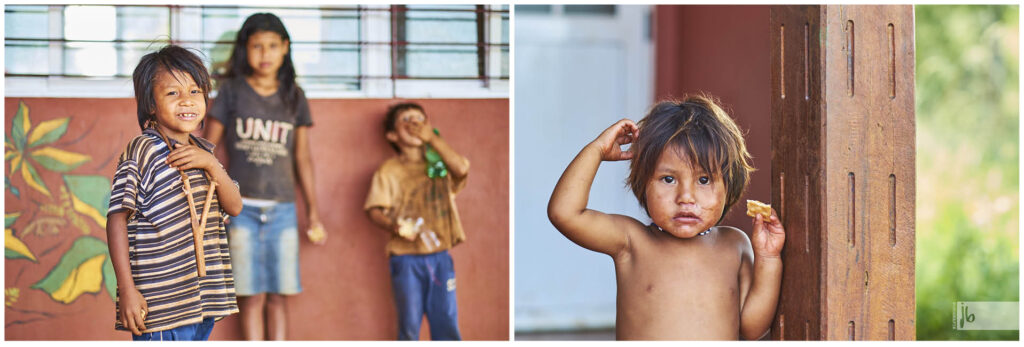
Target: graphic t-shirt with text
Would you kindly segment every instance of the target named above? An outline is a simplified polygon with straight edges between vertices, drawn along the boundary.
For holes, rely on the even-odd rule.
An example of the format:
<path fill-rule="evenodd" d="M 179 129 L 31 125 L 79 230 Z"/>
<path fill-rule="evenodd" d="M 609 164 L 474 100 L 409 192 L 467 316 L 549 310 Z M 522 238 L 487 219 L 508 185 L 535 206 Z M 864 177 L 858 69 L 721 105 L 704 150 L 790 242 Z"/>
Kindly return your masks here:
<path fill-rule="evenodd" d="M 282 201 L 295 201 L 295 183 L 294 160 L 295 132 L 298 127 L 312 125 L 308 102 L 300 88 L 295 108 L 288 108 L 280 95 L 281 91 L 268 96 L 260 96 L 243 78 L 237 77 L 225 81 L 221 87 L 209 113 L 225 126 L 224 137 L 229 155 L 229 175 L 238 181 L 241 193 L 244 197 Z"/>

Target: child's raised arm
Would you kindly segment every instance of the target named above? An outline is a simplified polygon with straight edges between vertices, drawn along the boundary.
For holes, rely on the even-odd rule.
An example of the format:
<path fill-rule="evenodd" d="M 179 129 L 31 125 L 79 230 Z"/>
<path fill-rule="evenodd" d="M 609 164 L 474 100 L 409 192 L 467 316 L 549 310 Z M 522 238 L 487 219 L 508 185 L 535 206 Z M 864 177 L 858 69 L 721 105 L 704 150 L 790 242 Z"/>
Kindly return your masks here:
<path fill-rule="evenodd" d="M 129 261 L 127 229 L 127 218 L 128 212 L 116 212 L 108 215 L 106 227 L 108 246 L 117 284 L 120 307 L 119 316 L 123 326 L 128 329 L 135 335 L 140 335 L 146 328 L 144 322 L 148 307 L 146 301 L 135 286 Z"/>
<path fill-rule="evenodd" d="M 741 267 L 741 309 L 740 332 L 742 337 L 747 340 L 758 340 L 766 333 L 774 317 L 778 301 L 781 282 L 782 268 L 781 252 L 785 239 L 785 231 L 773 208 L 769 220 L 764 220 L 760 214 L 755 215 L 751 249 L 745 246 L 743 263 Z"/>
<path fill-rule="evenodd" d="M 442 138 L 434 134 L 433 128 L 427 119 L 420 123 L 410 123 L 410 132 L 414 134 L 421 139 L 425 143 L 429 143 L 438 153 L 452 175 L 457 178 L 465 177 L 468 173 L 469 167 L 469 160 L 458 153 Z"/>
<path fill-rule="evenodd" d="M 639 130 L 633 120 L 623 119 L 614 124 L 599 135 L 597 139 L 585 146 L 570 164 L 559 180 L 552 194 L 548 207 L 548 216 L 553 225 L 570 240 L 587 249 L 615 256 L 625 249 L 628 243 L 626 228 L 637 222 L 629 216 L 607 214 L 587 208 L 590 189 L 601 161 L 610 161 L 627 160 L 633 157 L 633 151 L 622 151 L 620 146 L 633 142 Z"/>

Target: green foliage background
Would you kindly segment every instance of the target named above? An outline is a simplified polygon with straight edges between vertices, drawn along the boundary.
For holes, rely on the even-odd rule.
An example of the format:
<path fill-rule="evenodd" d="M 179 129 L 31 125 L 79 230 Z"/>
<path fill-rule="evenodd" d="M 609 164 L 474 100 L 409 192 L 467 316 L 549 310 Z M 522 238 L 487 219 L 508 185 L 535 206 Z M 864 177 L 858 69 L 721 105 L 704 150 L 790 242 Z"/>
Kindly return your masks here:
<path fill-rule="evenodd" d="M 1017 340 L 1019 331 L 953 331 L 953 307 L 955 301 L 1019 301 L 1019 197 L 1018 193 L 1019 85 L 1019 6 L 997 6 L 915 6 L 917 151 L 916 218 L 916 250 L 917 336 L 918 340 Z"/>

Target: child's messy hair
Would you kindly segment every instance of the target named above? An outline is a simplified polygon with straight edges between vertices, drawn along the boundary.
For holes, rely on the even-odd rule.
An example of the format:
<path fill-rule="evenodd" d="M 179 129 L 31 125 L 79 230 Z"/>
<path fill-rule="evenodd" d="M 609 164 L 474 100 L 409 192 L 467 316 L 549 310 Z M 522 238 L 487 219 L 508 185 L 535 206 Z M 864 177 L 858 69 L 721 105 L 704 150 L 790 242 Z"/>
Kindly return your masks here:
<path fill-rule="evenodd" d="M 392 105 L 388 108 L 384 122 L 385 135 L 390 132 L 397 130 L 395 123 L 395 121 L 400 114 L 408 110 L 417 110 L 425 115 L 426 113 L 421 105 L 413 102 L 403 102 Z M 400 153 L 400 148 L 394 143 L 389 143 L 397 153 Z"/>
<path fill-rule="evenodd" d="M 725 111 L 717 105 L 715 100 L 711 97 L 702 94 L 686 97 L 683 102 L 673 101 L 664 101 L 653 106 L 647 115 L 638 123 L 639 135 L 630 150 L 634 153 L 627 182 L 645 212 L 649 213 L 646 198 L 646 189 L 660 157 L 665 149 L 681 150 L 690 159 L 692 168 L 699 167 L 713 179 L 721 177 L 726 188 L 726 201 L 722 215 L 716 223 L 720 222 L 730 207 L 738 201 L 748 182 L 750 172 L 754 170 L 750 163 L 750 156 L 746 148 L 742 134 L 737 126 Z"/>
<path fill-rule="evenodd" d="M 187 49 L 176 45 L 168 45 L 155 52 L 148 53 L 141 58 L 132 75 L 135 96 L 137 107 L 137 117 L 140 128 L 144 130 L 147 122 L 153 119 L 156 108 L 156 102 L 153 89 L 156 77 L 161 72 L 167 72 L 172 74 L 176 72 L 182 72 L 190 75 L 203 94 L 205 104 L 209 103 L 208 94 L 211 89 L 210 77 L 205 66 L 199 56 Z"/>

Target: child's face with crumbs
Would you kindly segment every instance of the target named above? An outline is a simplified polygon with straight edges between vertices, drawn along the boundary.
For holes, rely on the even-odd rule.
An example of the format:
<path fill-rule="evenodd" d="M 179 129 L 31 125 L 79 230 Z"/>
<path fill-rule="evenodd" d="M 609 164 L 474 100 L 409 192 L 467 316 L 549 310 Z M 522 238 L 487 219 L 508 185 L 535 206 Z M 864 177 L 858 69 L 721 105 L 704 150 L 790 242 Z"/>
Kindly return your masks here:
<path fill-rule="evenodd" d="M 722 215 L 726 200 L 726 189 L 721 174 L 709 174 L 687 156 L 685 148 L 670 145 L 662 151 L 656 163 L 651 177 L 646 186 L 646 202 L 648 213 L 654 224 L 666 232 L 678 238 L 690 238 L 714 226 Z"/>

